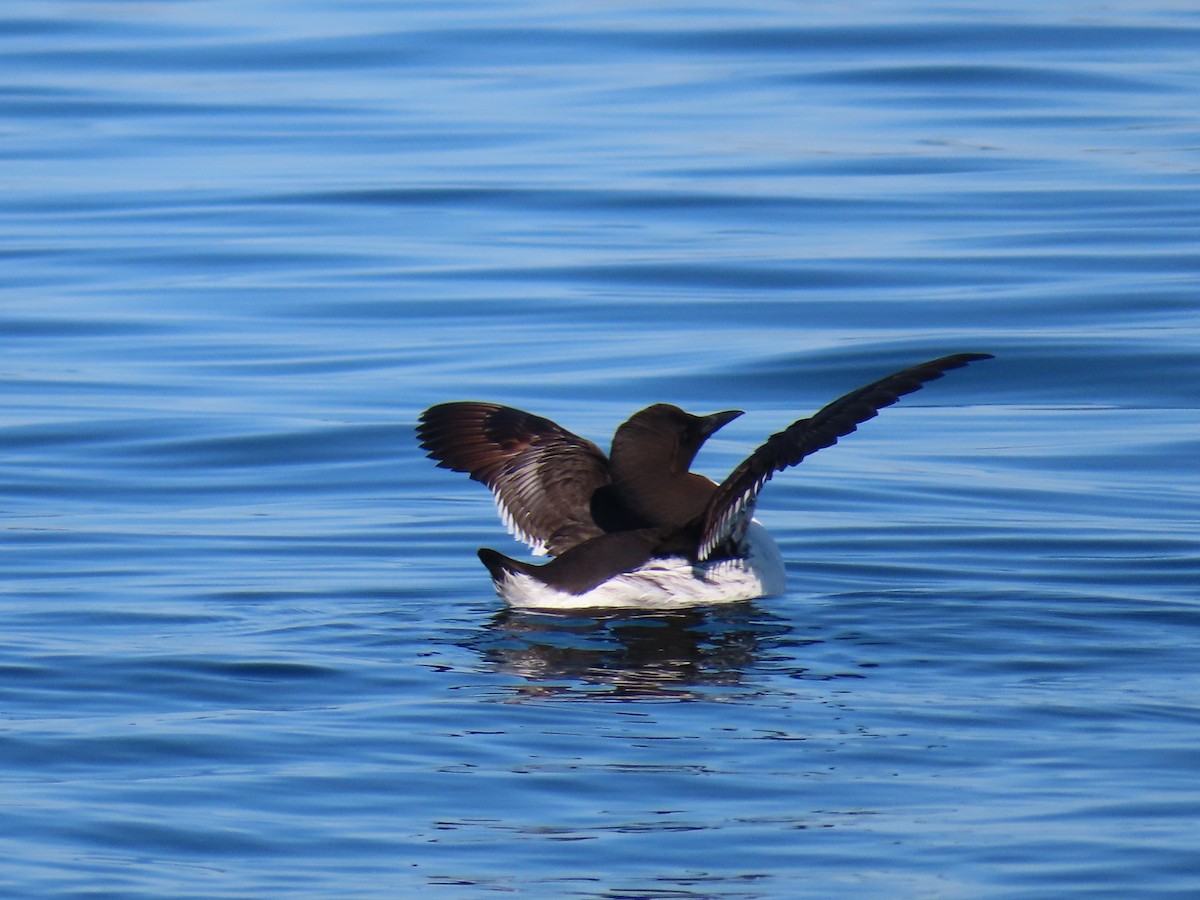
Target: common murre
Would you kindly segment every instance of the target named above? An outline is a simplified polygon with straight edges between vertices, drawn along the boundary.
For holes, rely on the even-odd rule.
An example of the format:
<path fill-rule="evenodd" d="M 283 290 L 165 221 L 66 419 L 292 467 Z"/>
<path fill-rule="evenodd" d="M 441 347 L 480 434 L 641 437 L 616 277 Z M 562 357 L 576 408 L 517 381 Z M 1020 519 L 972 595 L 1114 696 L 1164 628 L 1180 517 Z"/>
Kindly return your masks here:
<path fill-rule="evenodd" d="M 786 582 L 783 558 L 767 531 L 752 517 L 759 491 L 774 474 L 831 445 L 888 406 L 950 370 L 993 357 L 989 354 L 966 353 L 947 356 L 901 370 L 849 393 L 773 435 L 718 484 L 689 470 L 696 453 L 713 433 L 743 413 L 737 409 L 698 417 L 669 404 L 656 404 L 638 412 L 616 430 L 609 457 L 593 443 L 541 417 L 492 403 L 454 402 L 433 406 L 421 415 L 417 429 L 420 445 L 440 467 L 466 473 L 492 490 L 501 518 L 513 535 L 529 544 L 535 554 L 555 557 L 541 566 L 523 562 L 485 548 L 478 551 L 501 598 L 518 608 L 569 609 L 601 607 L 674 608 L 751 599 L 783 592 Z"/>

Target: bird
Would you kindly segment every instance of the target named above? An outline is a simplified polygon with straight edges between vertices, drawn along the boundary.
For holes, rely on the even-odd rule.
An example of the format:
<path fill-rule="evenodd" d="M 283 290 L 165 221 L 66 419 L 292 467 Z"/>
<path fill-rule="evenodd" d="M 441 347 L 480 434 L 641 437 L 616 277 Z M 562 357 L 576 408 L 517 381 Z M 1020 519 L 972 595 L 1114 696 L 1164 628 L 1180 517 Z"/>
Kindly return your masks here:
<path fill-rule="evenodd" d="M 556 610 L 603 608 L 672 609 L 748 600 L 781 594 L 786 588 L 786 566 L 776 543 L 753 516 L 760 490 L 775 475 L 851 433 L 884 408 L 952 370 L 994 357 L 986 353 L 957 353 L 907 367 L 850 392 L 768 438 L 719 483 L 690 470 L 698 451 L 715 432 L 744 414 L 738 409 L 697 416 L 669 403 L 656 403 L 634 414 L 616 429 L 608 456 L 592 442 L 543 417 L 491 402 L 457 401 L 433 405 L 421 414 L 416 428 L 419 445 L 439 467 L 462 473 L 490 488 L 502 520 L 512 535 L 529 545 L 534 555 L 552 557 L 542 565 L 515 559 L 487 547 L 477 551 L 500 598 L 514 608 Z"/>

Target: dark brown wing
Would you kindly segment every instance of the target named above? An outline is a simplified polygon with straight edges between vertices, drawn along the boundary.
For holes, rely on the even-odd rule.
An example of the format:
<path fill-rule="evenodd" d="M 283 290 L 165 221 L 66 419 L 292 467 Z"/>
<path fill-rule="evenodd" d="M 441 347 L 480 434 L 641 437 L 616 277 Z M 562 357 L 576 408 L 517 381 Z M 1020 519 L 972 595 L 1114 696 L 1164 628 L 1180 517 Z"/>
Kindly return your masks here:
<path fill-rule="evenodd" d="M 454 402 L 431 407 L 421 415 L 417 429 L 421 447 L 443 468 L 466 473 L 492 490 L 501 518 L 511 533 L 531 546 L 535 554 L 558 554 L 583 540 L 604 533 L 592 518 L 592 498 L 596 490 L 612 482 L 607 457 L 597 446 L 548 420 L 519 410 L 490 403 Z"/>
<path fill-rule="evenodd" d="M 971 362 L 992 358 L 990 354 L 957 354 L 930 361 L 902 370 L 854 391 L 834 401 L 809 418 L 798 420 L 783 431 L 773 435 L 734 470 L 718 487 L 707 507 L 697 551 L 698 558 L 705 559 L 717 547 L 730 538 L 738 540 L 752 514 L 759 491 L 776 472 L 797 464 L 812 453 L 836 443 L 838 439 L 855 431 L 858 425 L 876 416 L 879 410 L 895 403 L 900 397 L 919 390 L 925 383 L 940 378 L 947 371 L 962 367 Z"/>

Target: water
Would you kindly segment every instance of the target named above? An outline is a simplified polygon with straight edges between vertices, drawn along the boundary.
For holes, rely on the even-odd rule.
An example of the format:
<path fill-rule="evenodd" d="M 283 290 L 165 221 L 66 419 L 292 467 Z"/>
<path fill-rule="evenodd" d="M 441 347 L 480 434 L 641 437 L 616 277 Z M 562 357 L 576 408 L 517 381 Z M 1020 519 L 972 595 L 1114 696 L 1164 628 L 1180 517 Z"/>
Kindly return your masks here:
<path fill-rule="evenodd" d="M 1200 790 L 1197 292 L 1200 15 L 1180 3 L 952 5 L 643 4 L 206 2 L 86 4 L 15 0 L 2 13 L 0 412 L 0 890 L 5 896 L 248 897 L 494 896 L 608 898 L 1194 896 L 1200 889 Z M 411 433 L 420 409 L 448 399 L 492 399 L 531 409 L 602 443 L 633 409 L 665 399 L 697 411 L 747 409 L 703 451 L 697 467 L 719 478 L 765 435 L 849 389 L 916 360 L 955 351 L 992 351 L 998 359 L 948 376 L 768 486 L 759 512 L 790 560 L 787 596 L 666 616 L 546 616 L 503 612 L 473 554 L 483 544 L 512 552 L 484 490 L 423 460 Z"/>

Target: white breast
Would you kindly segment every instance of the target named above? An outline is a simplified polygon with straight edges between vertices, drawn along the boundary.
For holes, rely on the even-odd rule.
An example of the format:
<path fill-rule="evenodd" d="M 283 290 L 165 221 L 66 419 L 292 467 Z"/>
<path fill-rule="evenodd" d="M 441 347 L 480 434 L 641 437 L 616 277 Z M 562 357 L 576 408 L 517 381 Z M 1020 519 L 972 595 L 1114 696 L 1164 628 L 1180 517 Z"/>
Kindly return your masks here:
<path fill-rule="evenodd" d="M 744 540 L 747 551 L 745 557 L 694 564 L 682 557 L 657 559 L 630 572 L 616 576 L 587 592 L 577 595 L 558 591 L 531 577 L 513 573 L 497 584 L 497 593 L 510 605 L 517 608 L 562 610 L 598 608 L 674 609 L 739 601 L 782 593 L 787 585 L 784 564 L 778 547 L 762 525 L 754 519 L 747 528 Z"/>

